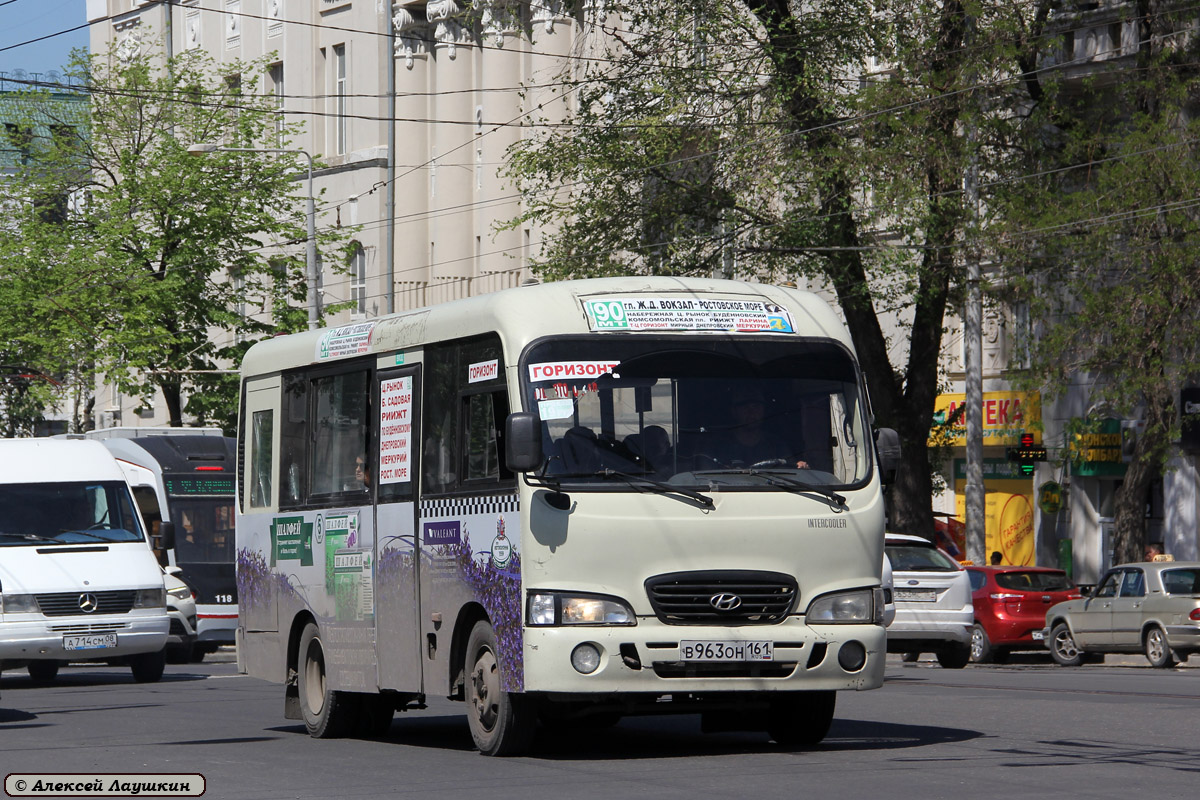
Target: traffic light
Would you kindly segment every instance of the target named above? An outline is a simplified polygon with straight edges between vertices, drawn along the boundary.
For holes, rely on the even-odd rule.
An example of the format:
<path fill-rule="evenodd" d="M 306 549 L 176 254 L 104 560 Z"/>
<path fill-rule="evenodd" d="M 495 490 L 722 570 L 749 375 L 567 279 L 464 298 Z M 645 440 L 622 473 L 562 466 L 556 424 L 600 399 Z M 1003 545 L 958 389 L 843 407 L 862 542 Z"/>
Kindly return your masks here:
<path fill-rule="evenodd" d="M 1034 445 L 1034 436 L 1030 433 L 1022 433 L 1019 438 L 1020 446 L 1007 448 L 1007 456 L 1008 460 L 1017 464 L 1021 475 L 1026 476 L 1033 476 L 1037 462 L 1047 460 L 1047 452 L 1045 446 Z"/>

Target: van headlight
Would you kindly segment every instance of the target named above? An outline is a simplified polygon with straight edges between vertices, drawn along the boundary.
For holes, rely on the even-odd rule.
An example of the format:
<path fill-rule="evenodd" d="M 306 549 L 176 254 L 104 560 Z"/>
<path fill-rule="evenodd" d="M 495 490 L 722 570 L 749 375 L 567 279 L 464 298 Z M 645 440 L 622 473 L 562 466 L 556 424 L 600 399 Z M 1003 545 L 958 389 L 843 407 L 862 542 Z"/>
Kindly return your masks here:
<path fill-rule="evenodd" d="M 135 608 L 166 608 L 166 593 L 163 587 L 156 588 L 142 589 L 137 590 L 133 606 Z"/>
<path fill-rule="evenodd" d="M 177 600 L 185 601 L 191 599 L 193 595 L 192 590 L 186 586 L 181 586 L 172 589 L 167 592 L 169 596 Z"/>
<path fill-rule="evenodd" d="M 38 613 L 40 609 L 33 594 L 0 594 L 0 613 Z"/>
<path fill-rule="evenodd" d="M 636 619 L 629 605 L 616 597 L 576 595 L 551 592 L 530 592 L 528 599 L 526 620 L 529 626 L 590 625 L 636 625 Z"/>
<path fill-rule="evenodd" d="M 810 604 L 806 617 L 807 624 L 881 624 L 883 610 L 882 590 L 860 589 L 849 591 L 832 593 L 820 596 Z M 875 602 L 878 593 L 880 602 Z"/>

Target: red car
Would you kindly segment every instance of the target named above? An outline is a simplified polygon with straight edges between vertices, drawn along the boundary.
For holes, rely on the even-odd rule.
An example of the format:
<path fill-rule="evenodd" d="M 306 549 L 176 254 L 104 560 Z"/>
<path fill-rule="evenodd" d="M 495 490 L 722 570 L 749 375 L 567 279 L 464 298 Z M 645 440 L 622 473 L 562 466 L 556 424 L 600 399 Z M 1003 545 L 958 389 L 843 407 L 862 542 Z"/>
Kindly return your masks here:
<path fill-rule="evenodd" d="M 968 566 L 975 620 L 971 642 L 971 661 L 1003 663 L 1013 650 L 1043 650 L 1042 634 L 1046 611 L 1054 604 L 1081 596 L 1080 590 L 1063 570 L 1040 567 L 996 566 Z"/>

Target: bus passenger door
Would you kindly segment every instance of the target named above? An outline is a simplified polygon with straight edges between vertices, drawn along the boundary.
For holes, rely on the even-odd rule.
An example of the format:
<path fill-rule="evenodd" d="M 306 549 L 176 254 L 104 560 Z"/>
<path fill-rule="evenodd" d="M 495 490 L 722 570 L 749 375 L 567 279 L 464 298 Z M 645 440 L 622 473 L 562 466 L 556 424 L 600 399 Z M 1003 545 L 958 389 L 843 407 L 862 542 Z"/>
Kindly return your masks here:
<path fill-rule="evenodd" d="M 418 447 L 414 443 L 420 441 L 417 430 L 420 366 L 414 366 L 379 372 L 377 390 L 378 426 L 375 438 L 378 444 L 374 467 L 377 495 L 374 578 L 375 630 L 379 688 L 406 692 L 422 692 L 419 594 L 417 590 L 420 566 L 415 545 Z"/>

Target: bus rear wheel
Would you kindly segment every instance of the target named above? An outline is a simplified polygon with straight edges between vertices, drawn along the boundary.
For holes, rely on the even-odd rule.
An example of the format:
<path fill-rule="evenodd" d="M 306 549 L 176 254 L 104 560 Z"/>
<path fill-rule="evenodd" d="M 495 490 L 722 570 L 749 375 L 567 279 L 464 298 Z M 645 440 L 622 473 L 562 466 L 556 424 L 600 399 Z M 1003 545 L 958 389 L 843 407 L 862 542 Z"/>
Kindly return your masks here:
<path fill-rule="evenodd" d="M 790 748 L 815 746 L 825 738 L 833 721 L 836 704 L 836 691 L 808 691 L 783 693 L 771 699 L 767 734 L 779 745 Z"/>
<path fill-rule="evenodd" d="M 302 715 L 308 733 L 315 738 L 334 738 L 346 735 L 353 726 L 355 720 L 353 697 L 345 693 L 331 690 L 327 685 L 323 648 L 318 625 L 310 622 L 305 627 L 300 638 L 298 656 L 298 691 Z"/>
<path fill-rule="evenodd" d="M 518 754 L 525 751 L 531 743 L 536 725 L 536 711 L 525 695 L 503 691 L 495 634 L 489 622 L 482 620 L 474 625 L 468 638 L 464 665 L 465 689 L 468 723 L 476 746 L 482 754 L 500 756 Z"/>

